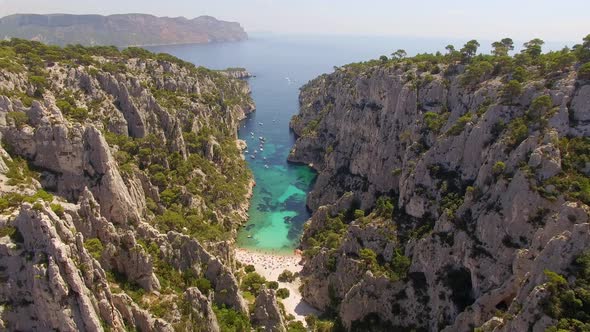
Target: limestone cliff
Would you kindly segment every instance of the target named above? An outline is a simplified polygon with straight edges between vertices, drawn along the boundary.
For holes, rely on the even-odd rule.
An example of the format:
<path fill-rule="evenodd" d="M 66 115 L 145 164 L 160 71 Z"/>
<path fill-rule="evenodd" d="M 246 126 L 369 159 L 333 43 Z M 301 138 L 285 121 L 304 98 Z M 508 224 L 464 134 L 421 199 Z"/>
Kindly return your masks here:
<path fill-rule="evenodd" d="M 167 55 L 157 55 L 138 49 L 118 50 L 112 47 L 92 48 L 73 47 L 62 49 L 24 41 L 0 41 L 0 131 L 2 139 L 0 170 L 0 280 L 0 329 L 28 331 L 32 330 L 89 331 L 113 330 L 170 331 L 175 330 L 220 331 L 215 311 L 221 307 L 248 318 L 248 308 L 240 293 L 233 257 L 229 255 L 235 230 L 244 220 L 251 188 L 251 176 L 236 145 L 236 132 L 239 121 L 254 109 L 247 84 L 224 73 L 198 68 Z"/>
<path fill-rule="evenodd" d="M 590 37 L 575 50 L 539 54 L 526 50 L 515 57 L 460 54 L 456 50 L 447 55 L 420 55 L 414 58 L 373 61 L 337 68 L 333 74 L 320 76 L 303 87 L 300 95 L 301 113 L 293 118 L 291 127 L 299 137 L 288 159 L 293 162 L 312 164 L 319 174 L 307 204 L 315 213 L 306 228 L 302 244 L 307 256 L 302 274 L 304 297 L 313 305 L 336 316 L 348 330 L 382 330 L 401 329 L 465 331 L 484 325 L 485 330 L 512 331 L 542 331 L 558 322 L 543 309 L 547 296 L 545 269 L 568 276 L 572 262 L 589 248 L 590 233 L 589 212 L 590 84 L 588 80 Z"/>

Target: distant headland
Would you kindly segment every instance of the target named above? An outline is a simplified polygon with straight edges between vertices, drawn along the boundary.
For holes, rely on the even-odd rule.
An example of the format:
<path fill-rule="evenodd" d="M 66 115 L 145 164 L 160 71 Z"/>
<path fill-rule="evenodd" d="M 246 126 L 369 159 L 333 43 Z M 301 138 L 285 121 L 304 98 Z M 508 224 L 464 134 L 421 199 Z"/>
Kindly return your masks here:
<path fill-rule="evenodd" d="M 90 15 L 50 14 L 46 15 L 30 14 L 17 14 L 0 18 L 0 39 L 19 38 L 39 41 L 44 43 L 63 46 L 69 44 L 79 44 L 87 46 L 103 45 L 128 46 L 138 46 L 188 44 L 241 41 L 248 38 L 247 34 L 239 23 L 222 21 L 210 16 L 202 16 L 192 19 L 181 17 L 158 17 L 146 14 L 122 14 L 106 16 Z"/>

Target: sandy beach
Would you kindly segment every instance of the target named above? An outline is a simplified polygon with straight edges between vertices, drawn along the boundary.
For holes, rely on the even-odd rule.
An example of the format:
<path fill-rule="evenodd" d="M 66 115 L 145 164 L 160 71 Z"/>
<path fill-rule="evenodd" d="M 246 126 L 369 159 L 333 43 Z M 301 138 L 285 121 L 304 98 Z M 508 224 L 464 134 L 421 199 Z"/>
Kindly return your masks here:
<path fill-rule="evenodd" d="M 245 250 L 240 248 L 236 250 L 236 257 L 238 261 L 245 265 L 254 265 L 255 271 L 264 277 L 269 281 L 277 281 L 278 277 L 284 270 L 288 270 L 294 273 L 301 271 L 302 267 L 299 263 L 302 257 L 298 255 L 278 255 L 268 254 Z M 299 291 L 300 280 L 296 279 L 293 283 L 287 283 L 279 282 L 279 287 L 288 289 L 291 295 L 282 301 L 285 307 L 287 314 L 292 314 L 298 320 L 304 322 L 305 316 L 311 314 L 319 315 L 318 311 L 302 300 L 302 297 Z"/>

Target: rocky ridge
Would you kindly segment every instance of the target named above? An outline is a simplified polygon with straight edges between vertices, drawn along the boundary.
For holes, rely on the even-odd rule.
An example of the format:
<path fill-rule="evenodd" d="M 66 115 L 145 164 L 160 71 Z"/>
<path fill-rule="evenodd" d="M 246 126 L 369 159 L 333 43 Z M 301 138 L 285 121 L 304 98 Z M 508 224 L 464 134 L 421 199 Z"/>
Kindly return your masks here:
<path fill-rule="evenodd" d="M 302 242 L 306 259 L 302 274 L 304 299 L 333 316 L 348 330 L 382 330 L 469 331 L 480 327 L 486 331 L 542 331 L 556 324 L 559 317 L 547 315 L 548 291 L 547 270 L 568 276 L 573 261 L 587 250 L 590 238 L 588 180 L 589 173 L 590 99 L 589 35 L 576 49 L 544 54 L 528 49 L 512 58 L 506 55 L 476 56 L 466 48 L 443 55 L 419 55 L 414 58 L 385 59 L 344 66 L 303 86 L 300 97 L 301 113 L 293 118 L 291 127 L 299 137 L 288 159 L 293 162 L 309 164 L 318 171 L 318 179 L 307 201 L 314 214 L 306 227 Z"/>
<path fill-rule="evenodd" d="M 117 50 L 110 47 L 56 49 L 37 43 L 14 40 L 0 42 L 0 131 L 3 143 L 0 166 L 0 252 L 0 315 L 2 328 L 10 330 L 119 331 L 134 329 L 145 331 L 221 331 L 217 310 L 229 310 L 248 320 L 249 308 L 241 293 L 231 246 L 236 228 L 245 221 L 252 180 L 236 144 L 236 132 L 239 121 L 254 109 L 247 83 L 222 73 L 199 68 L 166 55 L 157 55 L 138 49 Z"/>

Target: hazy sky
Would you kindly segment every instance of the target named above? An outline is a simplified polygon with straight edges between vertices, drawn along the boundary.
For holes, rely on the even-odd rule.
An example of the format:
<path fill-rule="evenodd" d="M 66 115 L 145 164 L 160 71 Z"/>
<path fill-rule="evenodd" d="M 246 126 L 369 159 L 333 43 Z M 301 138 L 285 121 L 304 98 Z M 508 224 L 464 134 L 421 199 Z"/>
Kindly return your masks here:
<path fill-rule="evenodd" d="M 222 19 L 240 22 L 249 33 L 262 31 L 279 33 L 385 35 L 460 38 L 496 39 L 507 36 L 520 40 L 527 40 L 537 36 L 549 41 L 579 41 L 590 32 L 590 0 L 405 0 L 185 0 L 105 0 L 93 1 L 71 0 L 0 0 L 0 16 L 16 13 L 93 13 L 106 14 L 136 12 L 165 16 L 178 16 L 193 17 L 206 14 Z"/>

